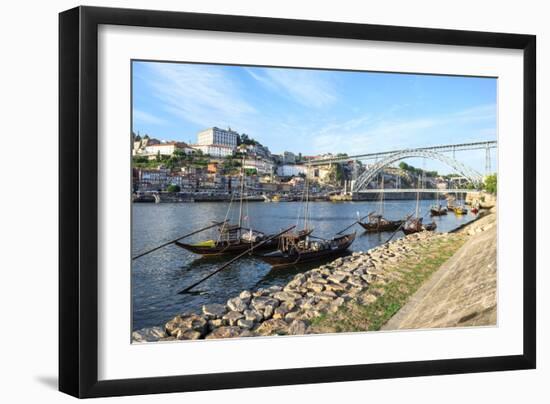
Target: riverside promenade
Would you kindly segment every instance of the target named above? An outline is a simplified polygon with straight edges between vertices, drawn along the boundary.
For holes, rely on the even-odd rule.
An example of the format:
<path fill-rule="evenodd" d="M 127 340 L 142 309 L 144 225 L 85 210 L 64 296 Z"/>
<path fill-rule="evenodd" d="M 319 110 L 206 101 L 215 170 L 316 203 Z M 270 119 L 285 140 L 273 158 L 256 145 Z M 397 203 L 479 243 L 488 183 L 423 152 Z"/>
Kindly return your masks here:
<path fill-rule="evenodd" d="M 161 326 L 134 331 L 131 337 L 134 343 L 166 341 L 283 335 L 294 335 L 418 328 L 445 327 L 476 325 L 491 325 L 496 323 L 496 214 L 490 213 L 454 233 L 421 232 L 399 239 L 364 252 L 356 252 L 297 275 L 285 285 L 250 291 L 243 291 L 223 304 L 210 304 L 203 306 L 201 312 L 182 313 Z"/>

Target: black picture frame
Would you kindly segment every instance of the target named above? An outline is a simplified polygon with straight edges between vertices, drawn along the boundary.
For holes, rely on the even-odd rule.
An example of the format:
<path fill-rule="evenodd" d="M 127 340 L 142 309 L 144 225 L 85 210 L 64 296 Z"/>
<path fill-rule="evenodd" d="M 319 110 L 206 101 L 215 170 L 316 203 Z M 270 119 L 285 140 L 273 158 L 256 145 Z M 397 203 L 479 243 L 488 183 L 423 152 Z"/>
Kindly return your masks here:
<path fill-rule="evenodd" d="M 59 294 L 59 390 L 77 397 L 95 397 L 315 383 L 525 369 L 533 369 L 536 365 L 536 153 L 536 36 L 528 35 L 316 21 L 159 11 L 86 7 L 76 7 L 59 14 Z M 98 127 L 98 28 L 100 24 L 132 26 L 350 39 L 517 49 L 523 50 L 524 66 L 523 88 L 524 206 L 530 206 L 523 211 L 523 355 L 474 358 L 291 369 L 98 381 L 98 149 L 97 131 Z"/>

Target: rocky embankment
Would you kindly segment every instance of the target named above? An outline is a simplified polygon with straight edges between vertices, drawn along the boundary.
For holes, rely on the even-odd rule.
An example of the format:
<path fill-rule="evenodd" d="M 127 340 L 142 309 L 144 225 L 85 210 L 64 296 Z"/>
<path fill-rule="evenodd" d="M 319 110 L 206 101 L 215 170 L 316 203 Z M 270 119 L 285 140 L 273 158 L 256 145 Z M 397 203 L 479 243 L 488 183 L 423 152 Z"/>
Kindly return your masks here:
<path fill-rule="evenodd" d="M 384 293 L 384 285 L 391 285 L 401 279 L 410 269 L 404 268 L 402 273 L 395 269 L 413 260 L 415 264 L 422 266 L 423 255 L 431 248 L 438 256 L 441 246 L 460 246 L 465 236 L 461 234 L 422 232 L 398 239 L 365 252 L 356 252 L 295 276 L 290 282 L 283 286 L 275 286 L 254 291 L 243 291 L 223 304 L 210 304 L 203 306 L 201 313 L 184 313 L 173 318 L 162 327 L 147 328 L 132 333 L 133 342 L 144 342 L 225 338 L 276 335 L 298 335 L 334 331 L 323 327 L 319 327 L 319 320 L 335 313 L 345 313 L 347 306 L 367 307 L 377 301 Z M 360 320 L 353 326 L 353 330 L 369 330 L 370 319 Z"/>

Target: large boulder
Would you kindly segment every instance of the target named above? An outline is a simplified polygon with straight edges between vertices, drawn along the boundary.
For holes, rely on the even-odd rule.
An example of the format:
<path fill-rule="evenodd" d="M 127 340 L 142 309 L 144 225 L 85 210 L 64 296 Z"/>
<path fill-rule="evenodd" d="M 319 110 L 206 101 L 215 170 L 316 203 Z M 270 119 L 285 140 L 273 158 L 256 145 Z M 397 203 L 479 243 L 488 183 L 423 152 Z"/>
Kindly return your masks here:
<path fill-rule="evenodd" d="M 247 304 L 249 303 L 252 297 L 252 293 L 250 291 L 246 290 L 244 291 L 242 291 L 239 295 L 240 298 Z"/>
<path fill-rule="evenodd" d="M 241 328 L 237 326 L 223 326 L 216 329 L 206 336 L 206 339 L 211 339 L 230 338 L 239 337 L 241 333 Z"/>
<path fill-rule="evenodd" d="M 151 342 L 155 342 L 167 337 L 165 330 L 160 327 L 154 327 L 150 328 L 144 328 L 140 330 L 134 331 L 132 334 L 132 342 L 138 343 Z"/>
<path fill-rule="evenodd" d="M 273 294 L 273 297 L 281 301 L 294 301 L 299 299 L 303 296 L 302 295 L 298 293 L 289 291 L 281 291 Z"/>
<path fill-rule="evenodd" d="M 289 335 L 301 335 L 306 334 L 306 331 L 307 327 L 306 323 L 300 320 L 294 320 L 290 325 L 288 331 Z"/>
<path fill-rule="evenodd" d="M 229 309 L 233 311 L 242 312 L 247 309 L 247 303 L 239 297 L 235 297 L 235 298 L 230 299 L 227 301 L 227 305 Z"/>
<path fill-rule="evenodd" d="M 251 320 L 247 320 L 243 318 L 238 320 L 237 325 L 242 328 L 250 330 L 254 326 L 255 322 Z"/>
<path fill-rule="evenodd" d="M 270 335 L 288 335 L 289 331 L 289 326 L 284 320 L 280 319 L 270 319 L 263 322 L 255 331 L 257 334 L 265 336 Z"/>
<path fill-rule="evenodd" d="M 208 325 L 207 319 L 201 316 L 194 314 L 190 314 L 186 315 L 182 315 L 174 317 L 173 319 L 166 323 L 165 327 L 166 333 L 177 338 L 179 334 L 183 335 L 187 331 L 194 331 L 198 332 L 200 336 L 204 335 L 206 333 Z"/>
<path fill-rule="evenodd" d="M 244 315 L 240 312 L 236 311 L 230 311 L 223 316 L 223 320 L 225 320 L 231 326 L 233 326 L 237 324 L 238 320 L 243 319 Z"/>
<path fill-rule="evenodd" d="M 245 317 L 246 321 L 247 320 L 258 322 L 262 320 L 263 318 L 263 314 L 258 311 L 254 309 L 250 309 L 252 310 L 245 310 L 243 313 Z"/>
<path fill-rule="evenodd" d="M 252 299 L 251 304 L 253 308 L 259 311 L 265 310 L 266 307 L 270 307 L 273 309 L 279 305 L 279 301 L 276 299 L 271 297 L 265 296 L 257 296 Z"/>
<path fill-rule="evenodd" d="M 173 335 L 176 339 L 181 340 L 196 340 L 201 338 L 202 334 L 198 331 L 197 331 L 190 329 L 184 330 L 186 329 L 178 329 L 176 333 Z"/>
<path fill-rule="evenodd" d="M 226 305 L 218 304 L 215 303 L 213 304 L 202 305 L 202 310 L 203 314 L 210 318 L 217 319 L 217 318 L 221 318 L 227 311 Z"/>

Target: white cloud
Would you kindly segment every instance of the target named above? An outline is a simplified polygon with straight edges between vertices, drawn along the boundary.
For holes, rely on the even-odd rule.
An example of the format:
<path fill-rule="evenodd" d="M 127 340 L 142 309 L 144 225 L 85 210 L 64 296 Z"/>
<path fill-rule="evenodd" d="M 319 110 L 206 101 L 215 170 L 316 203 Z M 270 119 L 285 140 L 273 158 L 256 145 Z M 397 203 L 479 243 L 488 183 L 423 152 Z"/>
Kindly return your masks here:
<path fill-rule="evenodd" d="M 148 83 L 152 90 L 152 95 L 159 100 L 167 111 L 186 120 L 205 127 L 216 125 L 221 126 L 238 126 L 246 122 L 250 116 L 256 113 L 255 108 L 246 101 L 235 81 L 230 79 L 221 69 L 210 66 L 204 67 L 199 65 L 152 63 L 147 66 L 153 74 L 147 75 Z"/>
<path fill-rule="evenodd" d="M 327 72 L 321 72 L 308 70 L 268 68 L 263 70 L 262 75 L 252 69 L 247 69 L 247 72 L 256 80 L 267 88 L 289 97 L 303 105 L 310 107 L 321 108 L 332 104 L 338 100 L 337 93 L 332 82 L 330 80 Z"/>

